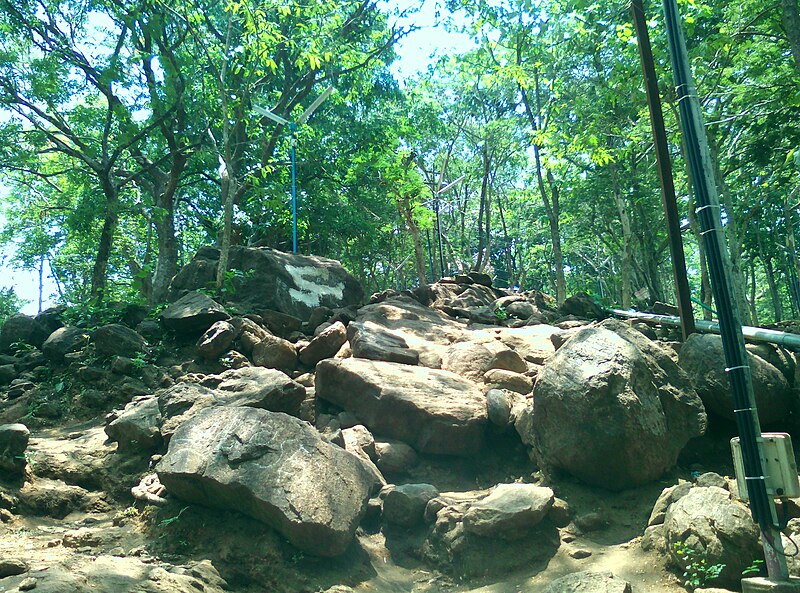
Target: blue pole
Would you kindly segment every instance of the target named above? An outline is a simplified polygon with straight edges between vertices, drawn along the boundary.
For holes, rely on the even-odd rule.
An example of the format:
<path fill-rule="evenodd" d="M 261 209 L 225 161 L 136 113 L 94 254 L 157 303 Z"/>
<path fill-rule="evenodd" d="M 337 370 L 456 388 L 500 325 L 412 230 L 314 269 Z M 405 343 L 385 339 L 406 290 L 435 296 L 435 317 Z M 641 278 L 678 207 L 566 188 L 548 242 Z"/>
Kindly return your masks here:
<path fill-rule="evenodd" d="M 292 185 L 291 190 L 292 228 L 292 235 L 293 253 L 297 254 L 298 250 L 297 235 L 297 198 L 296 175 L 296 143 L 297 145 L 296 126 L 293 122 L 289 124 L 291 135 L 291 181 Z"/>

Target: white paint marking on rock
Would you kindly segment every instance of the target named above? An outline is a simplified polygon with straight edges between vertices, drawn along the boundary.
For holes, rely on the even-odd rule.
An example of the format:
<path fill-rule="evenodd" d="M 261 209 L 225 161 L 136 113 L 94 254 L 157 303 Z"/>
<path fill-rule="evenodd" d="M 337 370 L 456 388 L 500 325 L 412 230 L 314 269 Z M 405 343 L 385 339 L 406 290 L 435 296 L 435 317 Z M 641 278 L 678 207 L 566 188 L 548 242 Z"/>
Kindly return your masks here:
<path fill-rule="evenodd" d="M 293 299 L 310 307 L 319 307 L 323 296 L 331 295 L 336 299 L 342 299 L 344 291 L 344 284 L 340 282 L 331 285 L 326 283 L 330 281 L 330 275 L 327 269 L 308 266 L 293 266 L 285 263 L 285 269 L 289 273 L 298 289 L 289 288 L 289 294 Z"/>

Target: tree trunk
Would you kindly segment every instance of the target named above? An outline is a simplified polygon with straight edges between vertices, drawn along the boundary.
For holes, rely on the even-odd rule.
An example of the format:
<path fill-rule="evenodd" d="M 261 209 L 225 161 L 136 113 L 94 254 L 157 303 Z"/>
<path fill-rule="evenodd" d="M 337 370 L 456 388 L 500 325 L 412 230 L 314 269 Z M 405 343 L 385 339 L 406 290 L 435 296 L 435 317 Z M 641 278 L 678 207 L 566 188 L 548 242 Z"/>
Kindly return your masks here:
<path fill-rule="evenodd" d="M 742 262 L 743 250 L 737 214 L 733 211 L 733 201 L 730 190 L 721 171 L 719 163 L 719 149 L 716 138 L 713 133 L 708 133 L 714 173 L 720 192 L 720 198 L 726 214 L 727 222 L 725 226 L 725 234 L 730 252 L 732 292 L 742 317 L 742 325 L 750 325 L 751 321 L 745 295 L 745 288 L 744 271 Z"/>
<path fill-rule="evenodd" d="M 632 249 L 632 236 L 630 216 L 624 199 L 620 190 L 616 166 L 612 164 L 611 169 L 612 185 L 615 202 L 622 227 L 623 239 L 623 246 L 621 276 L 622 287 L 621 292 L 621 301 L 623 309 L 629 309 L 631 306 L 631 296 L 632 292 L 631 281 L 633 264 Z"/>
<path fill-rule="evenodd" d="M 764 264 L 774 312 L 774 322 L 779 323 L 782 319 L 783 315 L 782 304 L 780 294 L 777 286 L 774 267 L 771 258 L 767 257 L 762 260 Z"/>
<path fill-rule="evenodd" d="M 800 289 L 796 284 L 800 279 L 800 258 L 797 251 L 795 234 L 796 228 L 795 224 L 794 211 L 798 207 L 792 203 L 799 190 L 796 189 L 792 192 L 787 194 L 784 203 L 783 210 L 786 227 L 786 246 L 794 272 L 790 277 L 793 277 L 792 282 L 795 283 L 792 292 L 795 296 L 795 302 L 800 310 L 800 295 L 795 292 Z"/>
<path fill-rule="evenodd" d="M 411 236 L 414 252 L 416 272 L 418 278 L 419 286 L 425 286 L 427 283 L 427 277 L 425 257 L 421 239 L 419 227 L 413 217 L 413 213 L 408 204 L 398 200 L 397 205 L 406 227 Z"/>
<path fill-rule="evenodd" d="M 794 60 L 797 72 L 800 73 L 800 13 L 797 0 L 781 0 L 782 16 L 784 27 Z"/>
<path fill-rule="evenodd" d="M 760 325 L 756 305 L 756 268 L 755 257 L 751 261 L 750 272 L 751 272 L 750 295 L 749 303 L 751 314 L 751 318 L 753 325 L 757 327 Z"/>
<path fill-rule="evenodd" d="M 104 192 L 106 201 L 104 221 L 99 240 L 97 254 L 92 272 L 90 296 L 98 301 L 102 301 L 106 298 L 108 266 L 112 250 L 114 237 L 119 222 L 118 211 L 118 197 L 117 190 L 109 183 L 105 183 Z"/>
<path fill-rule="evenodd" d="M 229 264 L 232 233 L 233 204 L 235 192 L 234 181 L 233 176 L 230 175 L 226 166 L 222 178 L 221 194 L 224 212 L 223 213 L 224 217 L 222 239 L 220 247 L 220 255 L 217 269 L 216 284 L 216 289 L 219 291 L 223 288 L 227 273 Z"/>
<path fill-rule="evenodd" d="M 156 217 L 154 224 L 156 229 L 158 248 L 157 260 L 152 282 L 151 306 L 165 301 L 170 282 L 177 272 L 178 266 L 178 240 L 176 236 L 174 214 L 171 208 L 163 217 Z"/>

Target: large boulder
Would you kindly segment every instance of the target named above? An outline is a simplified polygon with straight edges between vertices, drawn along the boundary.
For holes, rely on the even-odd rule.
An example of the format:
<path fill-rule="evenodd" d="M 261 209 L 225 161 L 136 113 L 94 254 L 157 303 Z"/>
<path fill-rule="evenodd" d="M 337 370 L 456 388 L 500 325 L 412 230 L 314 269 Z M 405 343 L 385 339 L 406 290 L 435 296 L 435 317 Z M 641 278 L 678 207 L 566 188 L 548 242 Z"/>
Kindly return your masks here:
<path fill-rule="evenodd" d="M 353 322 L 348 325 L 347 334 L 354 357 L 359 358 L 402 363 L 412 365 L 419 364 L 419 352 L 410 348 L 404 338 L 370 321 L 364 322 Z"/>
<path fill-rule="evenodd" d="M 237 335 L 236 327 L 227 321 L 220 320 L 211 325 L 209 329 L 205 331 L 198 341 L 196 346 L 198 355 L 203 358 L 210 360 L 214 360 L 227 352 Z"/>
<path fill-rule="evenodd" d="M 138 333 L 129 327 L 119 324 L 109 324 L 100 327 L 93 332 L 92 337 L 96 352 L 101 356 L 105 357 L 118 356 L 133 358 L 146 351 L 147 345 L 143 337 Z"/>
<path fill-rule="evenodd" d="M 124 409 L 111 417 L 110 421 L 105 428 L 105 432 L 111 441 L 116 441 L 120 451 L 145 452 L 151 452 L 157 449 L 162 443 L 162 436 L 160 430 L 161 416 L 157 398 L 150 395 L 146 395 L 135 399 L 126 405 Z"/>
<path fill-rule="evenodd" d="M 357 280 L 344 269 L 339 262 L 319 257 L 290 254 L 267 248 L 232 246 L 230 252 L 229 269 L 243 273 L 233 276 L 230 299 L 238 304 L 242 310 L 273 310 L 306 320 L 315 308 L 325 306 L 333 309 L 350 305 L 360 305 L 363 299 L 363 290 Z M 190 263 L 183 267 L 173 279 L 170 286 L 170 298 L 175 299 L 190 291 L 205 287 L 214 281 L 220 251 L 212 248 L 202 248 Z"/>
<path fill-rule="evenodd" d="M 523 441 L 532 445 L 542 465 L 562 469 L 591 484 L 615 490 L 633 487 L 657 479 L 676 462 L 679 453 L 688 440 L 705 433 L 706 417 L 702 403 L 685 375 L 662 349 L 638 332 L 613 319 L 599 326 L 581 329 L 547 362 L 538 377 L 532 399 L 532 407 L 516 423 Z"/>
<path fill-rule="evenodd" d="M 542 593 L 631 593 L 631 585 L 626 581 L 616 576 L 609 571 L 601 572 L 584 571 L 570 574 L 555 580 L 548 585 L 547 589 Z"/>
<path fill-rule="evenodd" d="M 166 327 L 176 332 L 186 334 L 200 334 L 205 332 L 215 321 L 226 320 L 230 317 L 223 307 L 205 294 L 198 292 L 188 292 L 161 312 L 159 318 Z"/>
<path fill-rule="evenodd" d="M 541 509 L 552 503 L 552 491 L 542 488 L 544 496 L 535 498 L 540 501 L 532 504 L 513 502 L 500 503 L 498 498 L 506 498 L 503 494 L 487 504 L 483 503 L 492 494 L 484 491 L 442 493 L 427 504 L 425 512 L 426 519 L 434 524 L 422 548 L 423 556 L 441 567 L 444 571 L 461 576 L 497 575 L 522 567 L 545 561 L 554 554 L 560 544 L 558 532 L 551 521 L 532 508 Z M 511 526 L 516 540 L 511 548 L 502 530 L 514 522 L 511 516 L 516 514 L 521 523 Z"/>
<path fill-rule="evenodd" d="M 554 493 L 550 488 L 538 486 L 532 484 L 515 483 L 511 484 L 500 484 L 485 498 L 472 505 L 464 515 L 464 526 L 467 531 L 483 536 L 496 537 L 504 539 L 517 539 L 524 537 L 546 517 L 554 503 Z"/>
<path fill-rule="evenodd" d="M 13 345 L 18 343 L 27 344 L 35 347 L 40 348 L 50 333 L 45 325 L 32 317 L 21 314 L 17 314 L 8 318 L 0 331 L 0 352 L 5 352 Z"/>
<path fill-rule="evenodd" d="M 437 454 L 470 455 L 480 450 L 483 444 L 487 416 L 485 398 L 476 385 L 450 372 L 395 363 L 352 358 L 323 360 L 317 366 L 316 395 L 353 413 L 373 432 L 406 442 L 420 452 Z"/>
<path fill-rule="evenodd" d="M 757 559 L 762 558 L 758 527 L 753 521 L 748 508 L 732 498 L 731 493 L 719 487 L 695 487 L 667 508 L 664 524 L 666 544 L 672 563 L 685 571 L 694 559 L 703 558 L 708 566 L 723 564 L 723 569 L 714 585 L 738 587 L 742 572 Z"/>
<path fill-rule="evenodd" d="M 293 415 L 299 414 L 300 407 L 307 394 L 304 387 L 279 370 L 260 367 L 245 367 L 238 369 L 232 369 L 224 372 L 218 376 L 219 383 L 215 386 L 216 396 L 221 405 L 230 406 L 243 406 L 266 409 L 275 412 L 283 412 Z"/>
<path fill-rule="evenodd" d="M 71 326 L 64 326 L 54 331 L 45 341 L 42 346 L 42 350 L 48 359 L 55 362 L 62 362 L 66 354 L 80 350 L 88 344 L 90 336 L 84 329 Z"/>
<path fill-rule="evenodd" d="M 322 440 L 313 427 L 291 416 L 252 408 L 207 408 L 178 428 L 171 441 L 166 455 L 156 467 L 160 481 L 172 495 L 189 502 L 240 511 L 273 527 L 302 551 L 321 556 L 335 556 L 343 553 L 352 540 L 356 528 L 366 510 L 372 479 L 359 460 L 349 453 Z"/>
<path fill-rule="evenodd" d="M 314 366 L 322 359 L 333 357 L 347 340 L 347 330 L 342 322 L 338 321 L 323 330 L 299 351 L 298 356 L 301 363 L 307 366 Z"/>
<path fill-rule="evenodd" d="M 721 337 L 717 335 L 707 334 L 692 334 L 681 348 L 679 355 L 679 365 L 689 376 L 708 411 L 727 419 L 734 420 L 734 406 Z M 763 424 L 785 423 L 792 404 L 792 391 L 786 377 L 774 366 L 761 357 L 749 352 L 748 358 L 759 417 Z"/>

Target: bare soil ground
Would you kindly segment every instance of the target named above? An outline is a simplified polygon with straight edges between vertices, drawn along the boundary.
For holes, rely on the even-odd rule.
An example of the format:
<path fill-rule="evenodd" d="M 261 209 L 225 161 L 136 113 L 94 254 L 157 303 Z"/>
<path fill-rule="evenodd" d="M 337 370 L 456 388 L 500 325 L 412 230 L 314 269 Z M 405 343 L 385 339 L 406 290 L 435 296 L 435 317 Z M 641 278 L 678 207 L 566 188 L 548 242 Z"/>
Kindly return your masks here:
<path fill-rule="evenodd" d="M 412 474 L 396 481 L 433 483 L 440 491 L 468 491 L 516 480 L 539 481 L 553 488 L 557 496 L 569 502 L 575 521 L 559 530 L 561 544 L 546 558 L 512 574 L 462 580 L 424 562 L 420 551 L 427 527 L 411 530 L 365 524 L 347 554 L 335 559 L 319 559 L 302 554 L 261 524 L 237 514 L 172 502 L 165 507 L 144 506 L 125 494 L 148 469 L 148 460 L 117 455 L 113 444 L 103 443 L 102 422 L 97 421 L 35 432 L 29 448 L 36 489 L 54 488 L 53 497 L 64 496 L 57 491 L 68 486 L 54 479 L 84 487 L 87 494 L 62 518 L 37 516 L 29 512 L 18 512 L 9 523 L 0 524 L 0 558 L 23 558 L 40 581 L 37 591 L 73 591 L 94 590 L 112 593 L 146 591 L 140 585 L 150 577 L 144 568 L 161 566 L 168 569 L 209 558 L 233 592 L 314 592 L 345 584 L 360 593 L 516 593 L 541 591 L 555 579 L 578 570 L 609 571 L 631 583 L 633 593 L 679 593 L 684 591 L 677 578 L 665 568 L 665 559 L 643 551 L 638 544 L 653 505 L 662 489 L 677 482 L 679 472 L 646 487 L 616 493 L 588 487 L 566 476 L 544 477 L 531 471 L 533 467 L 517 440 L 497 438 L 485 456 L 469 459 L 425 458 Z M 0 579 L 0 592 L 16 591 L 23 576 Z M 694 446 L 711 451 L 718 446 L 717 434 Z M 89 584 L 82 590 L 71 579 Z M 690 451 L 688 461 L 698 456 Z M 510 545 L 506 553 L 516 553 Z"/>

